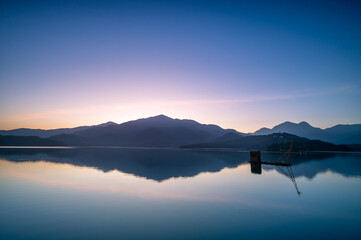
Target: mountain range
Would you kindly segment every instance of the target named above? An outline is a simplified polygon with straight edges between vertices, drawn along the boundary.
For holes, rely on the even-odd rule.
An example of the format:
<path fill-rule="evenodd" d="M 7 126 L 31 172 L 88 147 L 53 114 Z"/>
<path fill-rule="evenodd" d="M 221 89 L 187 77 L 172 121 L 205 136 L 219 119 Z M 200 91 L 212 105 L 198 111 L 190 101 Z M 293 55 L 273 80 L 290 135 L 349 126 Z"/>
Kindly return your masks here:
<path fill-rule="evenodd" d="M 278 151 L 285 152 L 290 148 L 290 144 L 293 139 L 293 146 L 292 150 L 297 152 L 312 151 L 353 151 L 354 149 L 350 146 L 342 145 L 338 145 L 318 140 L 311 140 L 307 138 L 299 137 L 291 134 L 285 133 L 275 133 L 267 135 L 247 136 L 242 136 L 235 138 L 231 140 L 221 141 L 216 141 L 204 143 L 193 144 L 189 145 L 181 146 L 181 148 L 186 149 L 226 149 L 251 150 L 274 151 Z"/>
<path fill-rule="evenodd" d="M 0 130 L 0 135 L 7 136 L 5 135 L 22 136 L 35 136 L 43 138 L 45 138 L 57 135 L 64 134 L 71 134 L 75 132 L 84 130 L 95 127 L 103 127 L 113 125 L 117 125 L 116 123 L 112 122 L 108 122 L 102 124 L 90 126 L 83 126 L 72 128 L 63 128 L 47 130 L 40 129 L 36 129 L 22 128 L 10 130 Z"/>
<path fill-rule="evenodd" d="M 74 128 L 70 129 L 41 130 L 25 129 L 19 129 L 7 131 L 0 131 L 0 145 L 24 145 L 23 143 L 14 141 L 22 139 L 8 139 L 10 136 L 5 135 L 26 136 L 33 135 L 40 138 L 46 136 L 48 140 L 66 145 L 75 146 L 116 146 L 139 147 L 177 147 L 186 144 L 190 144 L 209 141 L 223 136 L 228 133 L 243 135 L 232 129 L 224 129 L 218 126 L 214 125 L 201 124 L 192 120 L 187 120 L 173 119 L 163 115 L 158 116 L 136 120 L 118 124 L 110 122 L 95 126 Z"/>
<path fill-rule="evenodd" d="M 330 128 L 323 129 L 312 126 L 306 122 L 294 123 L 288 121 L 281 124 L 277 125 L 271 129 L 267 128 L 262 128 L 252 134 L 253 135 L 267 135 L 275 133 L 287 133 L 315 140 L 320 140 L 337 144 L 361 144 L 361 124 L 346 125 L 342 124 L 337 125 Z"/>
<path fill-rule="evenodd" d="M 269 145 L 260 145 L 262 141 L 269 143 L 271 138 L 274 142 L 278 133 L 289 133 L 281 135 L 284 139 L 289 138 L 289 135 L 295 135 L 302 138 L 297 139 L 305 144 L 306 138 L 309 143 L 299 149 L 313 149 L 313 143 L 325 150 L 340 149 L 333 144 L 345 144 L 349 145 L 353 144 L 361 144 L 361 124 L 347 125 L 337 125 L 331 128 L 323 129 L 313 127 L 305 122 L 295 123 L 285 122 L 272 128 L 263 128 L 253 133 L 245 134 L 232 129 L 224 129 L 216 125 L 208 124 L 202 124 L 192 120 L 173 119 L 163 115 L 156 116 L 127 122 L 120 124 L 109 122 L 103 124 L 91 126 L 84 126 L 73 128 L 65 128 L 49 130 L 35 129 L 28 129 L 24 128 L 11 130 L 0 130 L 0 145 L 4 146 L 17 145 L 23 146 L 27 145 L 40 146 L 113 146 L 136 147 L 174 147 L 185 146 L 194 148 L 193 144 L 204 144 L 199 146 L 213 146 L 216 148 L 221 148 L 227 146 L 240 148 L 251 147 L 250 142 L 258 141 L 258 145 L 257 149 L 270 149 Z M 319 142 L 313 142 L 313 140 L 321 140 L 321 142 L 329 142 L 334 145 L 326 145 Z M 272 148 L 279 149 L 283 147 L 282 143 L 278 141 L 279 145 Z M 356 145 L 351 148 L 360 148 Z"/>

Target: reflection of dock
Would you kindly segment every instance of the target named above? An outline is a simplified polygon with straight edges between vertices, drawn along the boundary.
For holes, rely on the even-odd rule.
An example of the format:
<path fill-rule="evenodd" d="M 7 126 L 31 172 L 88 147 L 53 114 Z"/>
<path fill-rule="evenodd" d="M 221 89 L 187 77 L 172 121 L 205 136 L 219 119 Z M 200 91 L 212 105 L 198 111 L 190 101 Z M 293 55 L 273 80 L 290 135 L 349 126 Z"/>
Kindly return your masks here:
<path fill-rule="evenodd" d="M 293 144 L 294 138 L 292 138 L 291 144 L 289 149 L 278 159 L 274 162 L 271 162 L 261 161 L 261 155 L 260 151 L 251 151 L 250 154 L 250 163 L 259 164 L 275 165 L 280 166 L 291 166 L 291 161 L 290 161 Z M 285 161 L 280 161 L 286 156 L 287 156 L 287 160 Z"/>
<path fill-rule="evenodd" d="M 262 164 L 270 165 L 274 165 L 285 175 L 292 181 L 296 189 L 298 195 L 302 194 L 301 193 L 298 188 L 293 172 L 291 166 L 291 154 L 293 145 L 293 141 L 294 139 L 292 137 L 292 141 L 289 150 L 284 153 L 281 157 L 274 162 L 265 161 L 261 161 L 261 152 L 259 151 L 252 151 L 250 152 L 250 156 L 251 172 L 254 174 L 261 174 L 262 172 Z M 287 160 L 285 161 L 280 161 L 286 156 L 287 156 Z"/>
<path fill-rule="evenodd" d="M 301 193 L 298 188 L 293 172 L 291 167 L 286 167 L 287 172 L 282 168 L 278 166 L 277 167 L 278 169 L 292 181 L 294 185 L 298 195 L 300 196 Z"/>
<path fill-rule="evenodd" d="M 274 162 L 260 161 L 259 164 L 271 165 L 284 166 L 291 166 L 291 165 L 290 163 L 278 162 Z M 252 164 L 256 162 L 248 161 Z"/>

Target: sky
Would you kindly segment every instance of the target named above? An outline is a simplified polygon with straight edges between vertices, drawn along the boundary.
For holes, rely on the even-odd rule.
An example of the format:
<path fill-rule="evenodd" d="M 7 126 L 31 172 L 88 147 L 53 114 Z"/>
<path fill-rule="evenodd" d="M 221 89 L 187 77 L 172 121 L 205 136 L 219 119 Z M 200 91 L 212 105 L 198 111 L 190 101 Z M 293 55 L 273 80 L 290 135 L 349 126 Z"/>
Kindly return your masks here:
<path fill-rule="evenodd" d="M 152 1 L 8 1 L 0 0 L 0 129 L 11 129 L 23 127 L 47 129 L 97 124 L 112 121 L 119 123 L 130 120 L 163 114 L 173 118 L 193 119 L 202 123 L 210 123 L 244 132 L 252 132 L 262 127 L 271 127 L 285 121 L 299 122 L 306 121 L 314 126 L 325 128 L 338 124 L 353 124 L 361 122 L 361 3 L 354 1 L 271 1 Z"/>

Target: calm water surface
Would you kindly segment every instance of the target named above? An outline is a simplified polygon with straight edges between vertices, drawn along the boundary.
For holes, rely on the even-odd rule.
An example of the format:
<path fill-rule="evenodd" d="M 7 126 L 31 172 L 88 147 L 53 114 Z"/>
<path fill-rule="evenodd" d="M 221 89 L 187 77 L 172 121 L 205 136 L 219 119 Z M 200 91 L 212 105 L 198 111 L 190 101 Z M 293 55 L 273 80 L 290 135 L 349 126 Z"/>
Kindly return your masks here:
<path fill-rule="evenodd" d="M 291 169 L 262 165 L 261 174 L 252 173 L 247 152 L 196 152 L 175 150 L 98 148 L 66 149 L 10 149 L 2 148 L 0 152 L 0 239 L 242 239 L 263 239 L 267 238 L 290 239 L 361 239 L 361 154 L 349 154 L 313 153 L 292 156 L 293 165 Z M 262 153 L 262 160 L 273 161 L 279 157 L 280 153 Z"/>

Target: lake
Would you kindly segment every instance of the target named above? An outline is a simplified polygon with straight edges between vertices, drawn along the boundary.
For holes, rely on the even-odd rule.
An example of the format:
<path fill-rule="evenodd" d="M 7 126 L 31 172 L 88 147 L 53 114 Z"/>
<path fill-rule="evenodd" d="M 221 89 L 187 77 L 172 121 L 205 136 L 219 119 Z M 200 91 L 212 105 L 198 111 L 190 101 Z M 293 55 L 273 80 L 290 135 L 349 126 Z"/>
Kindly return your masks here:
<path fill-rule="evenodd" d="M 267 238 L 288 239 L 361 239 L 361 154 L 353 153 L 314 153 L 292 154 L 292 168 L 262 165 L 262 169 L 251 170 L 248 152 L 212 151 L 183 151 L 175 149 L 74 148 L 0 148 L 0 239 L 216 239 L 263 239 Z M 282 154 L 262 152 L 262 161 L 275 161 Z"/>

